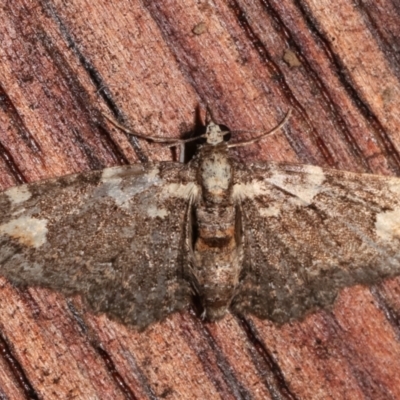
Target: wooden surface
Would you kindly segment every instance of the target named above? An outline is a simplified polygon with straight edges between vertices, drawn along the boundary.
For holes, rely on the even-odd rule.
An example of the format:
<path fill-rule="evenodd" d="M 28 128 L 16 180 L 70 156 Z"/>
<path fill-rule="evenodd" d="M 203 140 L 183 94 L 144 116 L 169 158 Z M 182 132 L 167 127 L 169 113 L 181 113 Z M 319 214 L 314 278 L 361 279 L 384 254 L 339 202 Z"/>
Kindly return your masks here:
<path fill-rule="evenodd" d="M 180 137 L 193 131 L 203 118 L 205 105 L 209 103 L 217 120 L 233 129 L 270 129 L 292 106 L 293 114 L 288 128 L 282 133 L 236 152 L 237 159 L 291 161 L 356 171 L 400 176 L 400 81 L 398 39 L 400 32 L 400 7 L 396 0 L 335 0 L 234 0 L 160 1 L 16 0 L 3 2 L 0 12 L 0 187 L 4 189 L 25 182 L 108 166 L 152 160 L 170 160 L 177 155 L 157 145 L 128 139 L 101 118 L 100 109 L 142 134 Z M 174 315 L 140 334 L 102 316 L 94 316 L 82 310 L 78 299 L 67 299 L 54 292 L 32 288 L 20 292 L 0 278 L 0 398 L 9 399 L 369 399 L 400 399 L 400 279 L 395 279 L 373 288 L 355 287 L 342 291 L 332 312 L 321 312 L 279 328 L 268 321 L 230 316 L 215 324 L 203 324 L 192 311 Z"/>

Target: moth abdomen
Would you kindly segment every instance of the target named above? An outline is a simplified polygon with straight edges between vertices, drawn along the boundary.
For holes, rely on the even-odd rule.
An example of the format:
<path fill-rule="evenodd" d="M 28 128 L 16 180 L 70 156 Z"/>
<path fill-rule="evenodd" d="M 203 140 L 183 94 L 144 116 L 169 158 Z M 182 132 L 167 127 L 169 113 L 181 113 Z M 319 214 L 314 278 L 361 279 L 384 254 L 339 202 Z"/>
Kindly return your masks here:
<path fill-rule="evenodd" d="M 234 240 L 235 239 L 231 236 L 225 236 L 221 237 L 213 237 L 207 238 L 201 237 L 198 242 L 202 242 L 203 246 L 203 247 L 210 248 L 222 248 L 229 247 L 230 244 L 233 244 Z"/>

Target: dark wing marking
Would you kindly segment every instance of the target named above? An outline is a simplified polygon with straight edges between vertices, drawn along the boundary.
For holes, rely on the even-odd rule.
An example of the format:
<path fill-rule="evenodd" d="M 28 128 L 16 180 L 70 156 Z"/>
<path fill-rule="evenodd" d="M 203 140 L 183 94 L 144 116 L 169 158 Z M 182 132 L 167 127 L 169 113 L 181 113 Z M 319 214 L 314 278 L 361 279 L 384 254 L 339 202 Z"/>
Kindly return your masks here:
<path fill-rule="evenodd" d="M 142 328 L 172 312 L 186 307 L 190 299 L 190 290 L 183 277 L 182 266 L 186 261 L 182 251 L 185 238 L 185 224 L 187 209 L 191 196 L 195 196 L 197 188 L 188 177 L 188 169 L 181 164 L 163 163 L 154 165 L 134 165 L 106 169 L 13 188 L 0 194 L 0 274 L 19 285 L 37 285 L 52 288 L 67 294 L 80 293 L 95 312 L 105 312 L 123 322 Z"/>
<path fill-rule="evenodd" d="M 400 179 L 396 178 L 322 169 L 318 167 L 297 165 L 255 164 L 245 168 L 238 166 L 234 188 L 234 195 L 243 215 L 246 266 L 242 284 L 232 306 L 238 313 L 249 312 L 281 323 L 302 317 L 309 311 L 332 304 L 340 288 L 356 284 L 376 284 L 384 278 L 400 274 Z"/>

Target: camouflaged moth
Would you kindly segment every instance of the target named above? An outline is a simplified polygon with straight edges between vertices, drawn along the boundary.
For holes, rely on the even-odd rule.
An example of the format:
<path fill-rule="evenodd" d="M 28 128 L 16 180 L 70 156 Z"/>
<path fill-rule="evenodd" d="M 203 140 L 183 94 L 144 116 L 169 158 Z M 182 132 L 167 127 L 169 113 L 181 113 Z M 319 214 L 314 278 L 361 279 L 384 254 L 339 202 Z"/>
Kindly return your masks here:
<path fill-rule="evenodd" d="M 223 140 L 224 131 L 212 121 L 207 128 L 205 143 L 191 162 L 184 164 L 171 162 L 151 163 L 118 167 L 64 177 L 12 188 L 0 194 L 0 273 L 17 285 L 38 285 L 58 290 L 67 295 L 79 293 L 94 312 L 105 313 L 127 324 L 143 328 L 175 311 L 187 308 L 195 295 L 201 302 L 204 318 L 217 321 L 229 309 L 238 314 L 249 313 L 281 323 L 302 317 L 308 312 L 331 305 L 340 289 L 353 284 L 373 284 L 400 273 L 400 179 L 396 178 L 331 170 L 313 166 L 269 163 L 240 164 L 229 156 L 229 147 L 242 144 L 229 144 Z"/>

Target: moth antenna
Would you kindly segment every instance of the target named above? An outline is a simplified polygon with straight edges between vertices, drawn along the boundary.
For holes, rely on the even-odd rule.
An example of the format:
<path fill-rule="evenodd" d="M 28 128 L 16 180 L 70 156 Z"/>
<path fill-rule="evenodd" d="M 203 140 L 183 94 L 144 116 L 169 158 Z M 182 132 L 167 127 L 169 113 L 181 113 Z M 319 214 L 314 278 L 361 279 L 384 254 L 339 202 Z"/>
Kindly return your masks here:
<path fill-rule="evenodd" d="M 204 134 L 199 136 L 186 139 L 175 139 L 175 141 L 171 143 L 166 145 L 166 147 L 173 147 L 178 145 L 185 144 L 190 142 L 195 141 L 202 138 L 204 138 L 207 136 Z M 151 140 L 152 138 L 153 137 L 148 138 Z M 146 138 L 144 135 L 143 138 Z"/>
<path fill-rule="evenodd" d="M 267 136 L 274 134 L 282 128 L 283 128 L 288 121 L 291 115 L 292 109 L 289 109 L 286 115 L 279 125 L 278 125 L 271 130 L 267 132 L 266 132 L 259 136 L 255 138 L 249 140 L 236 143 L 228 144 L 228 148 L 230 148 L 244 146 L 251 144 L 260 140 Z M 240 131 L 231 131 L 231 133 L 238 132 Z"/>
<path fill-rule="evenodd" d="M 206 126 L 210 124 L 210 123 L 215 121 L 214 115 L 212 110 L 209 104 L 207 102 L 206 109 L 206 113 L 205 118 Z"/>
<path fill-rule="evenodd" d="M 172 147 L 191 142 L 205 137 L 205 135 L 198 136 L 193 138 L 185 139 L 166 138 L 162 137 L 152 136 L 148 136 L 133 132 L 118 123 L 113 119 L 107 115 L 105 113 L 101 112 L 104 118 L 105 118 L 114 126 L 129 135 L 135 136 L 136 137 L 142 139 L 159 143 L 168 143 L 167 147 Z"/>

